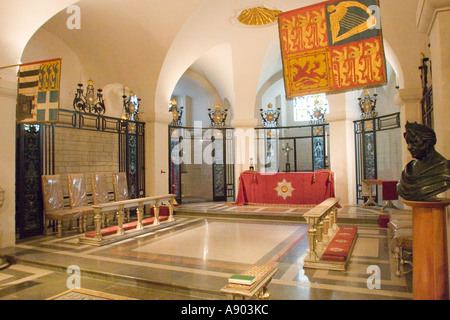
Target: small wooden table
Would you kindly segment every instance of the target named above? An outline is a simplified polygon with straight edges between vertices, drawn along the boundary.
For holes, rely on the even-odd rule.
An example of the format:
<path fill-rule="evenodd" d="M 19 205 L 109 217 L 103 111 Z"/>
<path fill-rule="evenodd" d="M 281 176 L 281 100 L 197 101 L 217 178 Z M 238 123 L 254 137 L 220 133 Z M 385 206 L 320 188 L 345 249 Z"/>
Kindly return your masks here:
<path fill-rule="evenodd" d="M 262 266 L 258 265 L 255 265 L 243 273 L 243 275 L 251 275 L 256 277 L 256 281 L 251 285 L 229 284 L 224 287 L 219 291 L 226 294 L 229 300 L 249 300 L 255 297 L 259 299 L 267 300 L 271 296 L 267 288 L 267 286 L 270 282 L 272 278 L 278 270 L 278 268 L 266 265 Z"/>
<path fill-rule="evenodd" d="M 378 203 L 374 201 L 373 197 L 372 196 L 372 186 L 375 185 L 381 185 L 385 182 L 393 182 L 397 183 L 398 182 L 393 180 L 371 179 L 363 179 L 362 182 L 362 195 L 364 196 L 368 196 L 368 200 L 363 204 L 363 207 L 370 206 L 370 205 L 377 206 L 378 206 Z M 387 208 L 391 208 L 398 209 L 393 204 L 391 200 L 387 200 L 387 202 L 382 206 L 381 211 L 381 212 L 385 212 L 386 207 Z"/>

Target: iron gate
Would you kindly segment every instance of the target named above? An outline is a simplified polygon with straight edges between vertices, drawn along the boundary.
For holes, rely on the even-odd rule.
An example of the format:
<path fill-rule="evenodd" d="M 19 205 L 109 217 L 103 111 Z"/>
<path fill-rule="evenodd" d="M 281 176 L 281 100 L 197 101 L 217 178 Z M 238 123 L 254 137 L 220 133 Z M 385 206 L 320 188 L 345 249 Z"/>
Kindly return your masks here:
<path fill-rule="evenodd" d="M 326 123 L 322 124 L 285 127 L 263 128 L 256 128 L 257 162 L 257 170 L 263 172 L 311 172 L 323 169 L 329 169 L 330 165 L 328 156 L 329 152 L 329 125 Z"/>
<path fill-rule="evenodd" d="M 393 180 L 395 176 L 401 172 L 401 154 L 400 113 L 395 113 L 387 115 L 372 118 L 354 121 L 355 145 L 356 167 L 356 185 L 357 203 L 364 200 L 362 196 L 362 180 L 367 179 L 386 179 Z M 386 159 L 386 163 L 391 163 L 392 168 L 382 168 L 386 173 L 379 172 L 379 157 L 391 157 Z M 378 201 L 378 187 L 373 200 Z M 398 157 L 400 166 L 394 167 Z M 379 138 L 383 137 L 383 141 Z"/>
<path fill-rule="evenodd" d="M 230 128 L 209 128 L 189 127 L 169 126 L 169 193 L 176 194 L 176 201 L 180 203 L 208 201 L 234 201 L 234 153 L 233 136 L 234 130 Z"/>

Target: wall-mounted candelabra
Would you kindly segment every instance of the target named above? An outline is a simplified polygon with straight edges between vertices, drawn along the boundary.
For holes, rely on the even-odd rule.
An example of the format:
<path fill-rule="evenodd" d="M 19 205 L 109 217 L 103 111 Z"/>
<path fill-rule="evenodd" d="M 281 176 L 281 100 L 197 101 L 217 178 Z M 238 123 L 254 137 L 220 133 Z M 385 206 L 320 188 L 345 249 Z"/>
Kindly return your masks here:
<path fill-rule="evenodd" d="M 361 113 L 361 119 L 365 119 L 377 117 L 378 113 L 375 111 L 377 99 L 377 94 L 375 93 L 372 98 L 368 90 L 366 90 L 363 98 L 358 98 L 359 102 L 359 106 Z"/>
<path fill-rule="evenodd" d="M 178 106 L 176 99 L 172 99 L 169 104 L 169 112 L 171 112 L 173 117 L 173 119 L 170 125 L 173 126 L 182 126 L 182 122 L 183 106 Z"/>
<path fill-rule="evenodd" d="M 262 109 L 260 109 L 262 121 L 263 121 L 263 126 L 266 127 L 277 127 L 278 125 L 278 119 L 280 115 L 280 112 L 281 108 L 274 109 L 272 104 L 270 103 L 269 103 L 266 110 Z"/>
<path fill-rule="evenodd" d="M 219 127 L 223 127 L 225 126 L 225 122 L 228 114 L 228 109 L 221 110 L 223 109 L 221 107 L 218 103 L 212 111 L 211 108 L 208 108 L 208 113 L 211 123 L 211 127 L 217 128 Z"/>
<path fill-rule="evenodd" d="M 135 121 L 139 121 L 139 117 L 138 115 L 139 111 L 139 107 L 141 99 L 137 97 L 133 91 L 130 91 L 129 96 L 126 96 L 125 91 L 125 87 L 123 90 L 123 105 L 125 114 L 125 118 L 126 120 Z"/>
<path fill-rule="evenodd" d="M 79 83 L 78 86 L 73 103 L 73 107 L 76 111 L 85 113 L 103 115 L 105 112 L 105 106 L 103 98 L 102 89 L 97 89 L 97 95 L 95 95 L 95 90 L 93 84 L 93 80 L 90 79 L 86 88 L 86 94 L 84 94 L 83 89 L 83 84 Z"/>

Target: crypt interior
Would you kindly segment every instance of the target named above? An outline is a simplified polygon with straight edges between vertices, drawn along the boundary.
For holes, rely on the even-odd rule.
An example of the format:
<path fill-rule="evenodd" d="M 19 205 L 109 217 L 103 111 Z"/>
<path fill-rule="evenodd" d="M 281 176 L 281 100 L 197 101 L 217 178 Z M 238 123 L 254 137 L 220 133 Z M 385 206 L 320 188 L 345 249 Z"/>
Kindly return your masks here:
<path fill-rule="evenodd" d="M 243 273 L 253 266 L 272 266 L 270 277 L 257 296 L 262 298 L 268 289 L 272 300 L 414 300 L 413 288 L 412 207 L 405 204 L 394 189 L 405 166 L 412 158 L 403 137 L 406 122 L 417 122 L 431 127 L 437 135 L 436 150 L 446 158 L 450 156 L 448 124 L 449 60 L 450 0 L 379 0 L 386 69 L 386 84 L 331 94 L 320 93 L 291 99 L 286 97 L 279 24 L 267 13 L 284 12 L 323 2 L 315 0 L 220 1 L 216 0 L 84 0 L 32 1 L 19 0 L 1 4 L 0 105 L 0 133 L 3 138 L 0 166 L 0 300 L 39 300 L 54 299 L 223 300 L 230 296 L 226 289 L 230 275 Z M 59 107 L 57 121 L 22 123 L 17 119 L 19 65 L 52 59 L 60 60 Z M 253 191 L 258 201 L 242 200 L 244 187 L 279 176 L 309 178 L 303 185 L 278 181 L 278 200 L 264 206 L 265 192 Z M 346 227 L 355 229 L 345 256 L 318 262 Z M 82 97 L 92 88 L 93 99 L 100 100 L 93 111 L 75 103 L 74 97 Z M 78 291 L 68 287 L 69 268 L 81 274 Z M 294 200 L 295 190 L 307 199 L 303 204 L 284 204 L 281 199 Z M 443 207 L 443 231 L 450 225 L 448 210 Z M 322 182 L 326 190 L 308 187 L 309 181 Z M 445 274 L 448 300 L 448 256 Z M 52 209 L 65 210 L 63 215 L 52 214 Z M 247 12 L 261 16 L 245 20 Z M 446 233 L 443 249 L 450 241 Z M 367 100 L 372 110 L 363 109 Z M 96 198 L 103 192 L 104 202 Z M 371 283 L 373 274 L 381 276 Z"/>

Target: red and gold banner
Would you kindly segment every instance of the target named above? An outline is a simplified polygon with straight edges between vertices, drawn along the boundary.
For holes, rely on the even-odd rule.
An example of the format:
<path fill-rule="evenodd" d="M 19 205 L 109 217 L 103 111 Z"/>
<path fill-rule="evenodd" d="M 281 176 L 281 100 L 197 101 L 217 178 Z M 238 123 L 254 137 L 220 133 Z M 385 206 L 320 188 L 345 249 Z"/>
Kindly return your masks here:
<path fill-rule="evenodd" d="M 362 88 L 374 87 L 383 85 L 387 82 L 385 58 L 382 38 L 378 0 L 340 1 L 332 0 L 282 13 L 279 16 L 279 29 L 282 55 L 286 97 L 290 98 L 319 93 L 337 93 Z"/>

